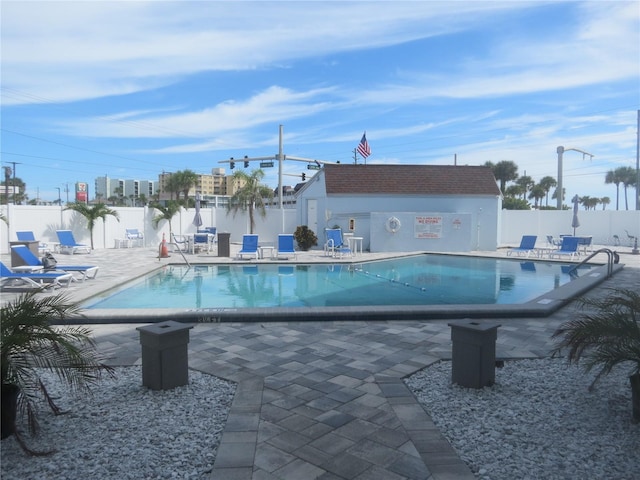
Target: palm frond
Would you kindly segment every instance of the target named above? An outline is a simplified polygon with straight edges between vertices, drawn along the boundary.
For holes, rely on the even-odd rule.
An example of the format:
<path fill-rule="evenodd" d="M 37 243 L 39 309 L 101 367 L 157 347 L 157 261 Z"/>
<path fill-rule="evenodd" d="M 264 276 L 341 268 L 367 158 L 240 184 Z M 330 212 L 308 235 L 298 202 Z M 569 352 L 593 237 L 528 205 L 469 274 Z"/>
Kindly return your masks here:
<path fill-rule="evenodd" d="M 570 363 L 579 363 L 582 359 L 586 372 L 600 366 L 596 379 L 610 372 L 616 365 L 629 363 L 633 364 L 633 373 L 640 373 L 640 293 L 627 289 L 612 289 L 605 298 L 584 298 L 579 301 L 579 307 L 582 312 L 579 317 L 566 322 L 555 331 L 552 338 L 559 338 L 551 354 L 558 354 L 567 348 L 567 358 Z"/>
<path fill-rule="evenodd" d="M 30 431 L 34 433 L 38 430 L 37 411 L 34 407 L 38 397 L 43 396 L 55 413 L 61 412 L 48 392 L 42 377 L 42 371 L 52 371 L 73 392 L 90 392 L 90 388 L 106 374 L 113 376 L 115 370 L 102 363 L 96 349 L 96 344 L 89 329 L 83 326 L 57 326 L 52 324 L 52 320 L 63 320 L 69 316 L 79 314 L 80 309 L 77 303 L 72 302 L 63 294 L 48 296 L 38 296 L 36 292 L 28 292 L 3 306 L 1 310 L 0 364 L 3 384 L 8 383 L 16 385 L 19 389 L 18 408 L 19 414 L 26 419 Z"/>

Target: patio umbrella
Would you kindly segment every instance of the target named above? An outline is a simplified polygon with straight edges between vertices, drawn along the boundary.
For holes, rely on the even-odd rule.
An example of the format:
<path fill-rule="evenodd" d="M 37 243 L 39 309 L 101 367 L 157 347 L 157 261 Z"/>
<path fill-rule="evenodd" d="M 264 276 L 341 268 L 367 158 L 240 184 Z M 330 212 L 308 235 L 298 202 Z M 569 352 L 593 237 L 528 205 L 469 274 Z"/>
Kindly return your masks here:
<path fill-rule="evenodd" d="M 576 228 L 580 226 L 580 223 L 578 217 L 579 199 L 578 195 L 575 195 L 572 200 L 573 204 L 573 215 L 572 222 L 571 226 L 573 227 L 573 234 L 575 237 L 576 229 Z"/>
<path fill-rule="evenodd" d="M 202 226 L 203 222 L 202 221 L 200 210 L 200 194 L 196 192 L 195 207 L 196 212 L 193 220 L 192 223 L 194 225 L 198 228 Z"/>

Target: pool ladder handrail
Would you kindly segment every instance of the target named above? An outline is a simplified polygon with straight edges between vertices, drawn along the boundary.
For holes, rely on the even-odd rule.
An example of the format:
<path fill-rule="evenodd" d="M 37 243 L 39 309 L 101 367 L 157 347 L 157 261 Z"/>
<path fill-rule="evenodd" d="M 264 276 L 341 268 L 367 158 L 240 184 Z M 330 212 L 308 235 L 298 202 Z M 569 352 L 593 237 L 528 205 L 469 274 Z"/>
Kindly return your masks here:
<path fill-rule="evenodd" d="M 606 253 L 608 258 L 607 263 L 607 273 L 606 278 L 610 277 L 613 273 L 613 267 L 614 263 L 618 263 L 619 257 L 617 253 L 607 248 L 601 248 L 591 253 L 587 258 L 576 264 L 569 269 L 567 273 L 571 275 L 574 272 L 581 266 L 600 253 Z"/>
<path fill-rule="evenodd" d="M 170 245 L 174 245 L 176 248 L 176 249 L 181 255 L 186 264 L 187 264 L 188 268 L 191 268 L 191 266 L 189 262 L 185 256 L 178 243 L 174 241 L 169 241 L 171 242 L 166 242 Z"/>

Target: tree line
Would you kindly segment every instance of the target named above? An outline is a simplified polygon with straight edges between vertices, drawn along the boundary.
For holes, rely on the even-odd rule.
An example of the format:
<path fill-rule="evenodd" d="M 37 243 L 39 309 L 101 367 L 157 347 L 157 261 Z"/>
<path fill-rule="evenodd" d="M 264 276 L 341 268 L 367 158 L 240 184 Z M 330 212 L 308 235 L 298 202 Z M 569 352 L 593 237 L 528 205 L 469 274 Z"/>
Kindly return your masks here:
<path fill-rule="evenodd" d="M 503 209 L 522 210 L 530 209 L 531 205 L 527 199 L 533 201 L 533 209 L 556 209 L 549 205 L 549 197 L 551 193 L 551 199 L 556 199 L 558 194 L 557 189 L 553 190 L 557 185 L 557 181 L 554 177 L 546 176 L 536 183 L 533 178 L 525 174 L 521 176 L 518 173 L 518 166 L 512 161 L 504 161 L 495 163 L 488 161 L 483 164 L 491 169 L 503 195 Z M 620 184 L 624 189 L 625 207 L 628 211 L 628 187 L 635 187 L 637 179 L 636 170 L 631 167 L 619 167 L 614 170 L 608 171 L 605 177 L 605 184 L 616 184 L 616 210 L 619 210 Z M 603 211 L 611 201 L 609 197 L 596 198 L 587 195 L 580 197 L 580 203 L 587 209 L 594 209 L 601 204 Z M 564 202 L 566 192 L 563 188 L 562 197 Z"/>

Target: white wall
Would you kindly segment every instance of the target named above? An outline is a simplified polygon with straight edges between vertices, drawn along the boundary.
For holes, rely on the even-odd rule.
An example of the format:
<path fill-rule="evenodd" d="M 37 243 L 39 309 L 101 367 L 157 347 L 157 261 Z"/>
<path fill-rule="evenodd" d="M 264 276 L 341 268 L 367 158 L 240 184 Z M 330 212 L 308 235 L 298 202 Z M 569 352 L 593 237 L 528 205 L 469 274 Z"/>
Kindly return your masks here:
<path fill-rule="evenodd" d="M 36 239 L 42 242 L 57 242 L 56 230 L 68 229 L 73 231 L 76 242 L 90 244 L 90 236 L 85 218 L 75 212 L 62 210 L 59 206 L 1 205 L 0 210 L 9 220 L 9 226 L 0 221 L 0 253 L 9 253 L 9 242 L 17 240 L 15 231 L 32 231 Z M 94 249 L 114 248 L 115 239 L 124 238 L 126 228 L 136 228 L 144 233 L 146 246 L 160 245 L 163 233 L 169 241 L 169 226 L 167 221 L 161 221 L 156 230 L 153 226 L 153 218 L 159 213 L 155 210 L 144 207 L 111 207 L 119 213 L 120 221 L 112 216 L 107 216 L 105 222 L 98 220 L 93 230 Z M 242 235 L 249 232 L 248 214 L 240 212 L 235 216 L 228 214 L 226 208 L 201 208 L 202 225 L 216 227 L 218 231 L 231 233 L 231 242 L 241 242 Z M 278 233 L 295 231 L 296 224 L 296 212 L 292 209 L 268 209 L 266 219 L 255 213 L 256 231 L 260 236 L 261 243 L 276 242 Z M 172 220 L 172 230 L 174 234 L 187 234 L 196 232 L 196 227 L 191 223 L 196 211 L 192 208 L 187 210 L 183 209 Z"/>
<path fill-rule="evenodd" d="M 0 253 L 9 253 L 9 241 L 17 240 L 15 231 L 29 230 L 34 232 L 36 238 L 44 242 L 57 242 L 56 229 L 72 229 L 77 242 L 89 244 L 90 239 L 85 219 L 73 211 L 62 211 L 58 206 L 2 205 L 0 211 L 10 222 L 9 226 L 0 220 Z M 539 241 L 544 242 L 547 234 L 557 235 L 574 232 L 571 227 L 572 211 L 541 210 L 522 211 L 502 210 L 497 219 L 499 239 L 498 246 L 519 244 L 522 235 L 538 235 Z M 144 232 L 146 245 L 159 245 L 163 232 L 168 236 L 168 222 L 162 222 L 156 231 L 151 223 L 156 211 L 140 207 L 113 207 L 120 214 L 120 222 L 109 216 L 105 225 L 99 220 L 94 229 L 94 248 L 114 248 L 114 239 L 124 237 L 125 228 L 138 228 Z M 581 226 L 575 230 L 577 235 L 592 235 L 596 244 L 613 244 L 613 235 L 618 235 L 623 245 L 627 245 L 625 229 L 633 235 L 640 236 L 640 211 L 591 210 L 587 211 L 582 210 L 578 213 Z M 261 242 L 276 242 L 278 232 L 293 232 L 298 225 L 306 224 L 302 217 L 306 207 L 297 209 L 284 209 L 284 229 L 282 229 L 283 217 L 280 209 L 268 209 L 266 220 L 256 215 L 256 232 L 261 236 Z M 240 242 L 243 233 L 248 233 L 247 215 L 241 212 L 234 217 L 223 208 L 202 208 L 201 215 L 205 226 L 215 226 L 220 231 L 231 232 L 231 242 Z M 173 219 L 172 228 L 175 233 L 194 233 L 195 227 L 191 224 L 195 209 L 184 210 Z M 327 223 L 324 218 L 325 206 L 318 205 L 319 225 L 331 226 L 336 222 L 346 230 L 349 213 L 332 212 L 332 216 Z M 368 233 L 370 228 L 360 217 L 356 217 L 356 234 Z M 319 237 L 320 249 L 324 240 L 322 233 Z M 483 219 L 481 214 L 479 227 L 483 228 Z M 471 225 L 477 225 L 477 218 L 471 220 Z M 495 249 L 481 246 L 481 250 Z M 348 210 L 352 209 L 354 205 L 348 205 Z"/>
<path fill-rule="evenodd" d="M 419 212 L 372 212 L 371 217 L 371 252 L 378 252 L 437 251 L 442 252 L 464 252 L 472 250 L 476 241 L 476 226 L 472 221 L 472 215 L 463 213 Z M 440 219 L 439 232 L 430 238 L 421 238 L 416 233 L 416 217 L 436 217 Z M 399 220 L 401 227 L 394 232 L 390 232 L 387 228 L 387 223 L 390 215 Z"/>
<path fill-rule="evenodd" d="M 531 210 L 527 211 L 513 210 L 502 210 L 501 244 L 506 245 L 520 244 L 521 235 L 538 235 L 538 242 L 546 242 L 546 235 L 574 234 L 571 226 L 573 214 L 573 210 Z M 604 210 L 579 210 L 578 215 L 580 227 L 576 228 L 576 235 L 585 236 L 593 236 L 593 243 L 600 245 L 613 245 L 613 235 L 618 235 L 622 244 L 628 244 L 625 228 L 632 235 L 636 236 L 640 235 L 640 211 L 631 210 L 627 211 Z"/>

